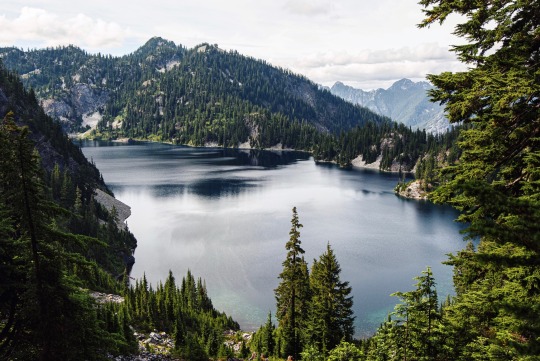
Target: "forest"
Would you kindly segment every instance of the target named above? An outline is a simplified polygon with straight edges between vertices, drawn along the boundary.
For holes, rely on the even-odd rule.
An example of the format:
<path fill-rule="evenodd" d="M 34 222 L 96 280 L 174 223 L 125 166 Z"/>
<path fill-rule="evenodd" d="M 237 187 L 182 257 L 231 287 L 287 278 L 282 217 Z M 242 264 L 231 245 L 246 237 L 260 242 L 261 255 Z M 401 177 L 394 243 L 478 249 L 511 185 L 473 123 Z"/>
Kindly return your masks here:
<path fill-rule="evenodd" d="M 60 124 L 45 114 L 33 89 L 27 89 L 18 76 L 0 64 L 0 229 L 0 358 L 8 360 L 101 360 L 158 350 L 148 342 L 142 351 L 137 335 L 160 332 L 172 339 L 164 359 L 199 360 L 266 358 L 274 359 L 331 360 L 538 360 L 540 356 L 540 123 L 540 32 L 540 5 L 534 1 L 457 3 L 449 0 L 421 0 L 425 17 L 421 29 L 444 22 L 453 14 L 463 15 L 455 33 L 469 41 L 453 48 L 459 59 L 470 67 L 467 71 L 428 76 L 436 88 L 430 92 L 432 99 L 443 103 L 450 121 L 459 126 L 445 135 L 429 136 L 421 132 L 406 133 L 426 150 L 433 150 L 431 157 L 423 155 L 416 176 L 438 181 L 430 196 L 431 201 L 451 205 L 460 211 L 459 221 L 467 223 L 466 236 L 470 241 L 460 253 L 450 255 L 446 263 L 453 266 L 455 295 L 439 301 L 431 269 L 419 270 L 414 289 L 395 293 L 397 306 L 370 339 L 354 340 L 351 290 L 347 281 L 341 280 L 338 258 L 329 243 L 325 252 L 308 267 L 300 239 L 301 219 L 294 208 L 279 284 L 275 290 L 276 313 L 250 337 L 244 338 L 236 322 L 214 308 L 203 280 L 188 272 L 179 283 L 171 272 L 165 281 L 151 286 L 145 278 L 128 282 L 130 261 L 137 244 L 134 235 L 117 227 L 117 214 L 104 208 L 93 198 L 95 188 L 112 195 L 96 168 L 65 135 Z M 402 140 L 406 131 L 389 122 L 363 123 L 332 135 L 316 132 L 316 125 L 299 122 L 279 123 L 291 114 L 261 113 L 273 126 L 291 127 L 291 142 L 303 142 L 311 136 L 318 138 L 320 160 L 338 157 L 341 165 L 359 154 L 370 159 L 374 142 L 367 147 L 364 138 L 385 133 L 385 145 L 393 141 L 394 146 L 383 148 L 399 156 L 420 151 Z M 151 120 L 145 127 L 118 128 L 113 131 L 158 131 Z M 94 296 L 94 291 L 118 295 L 117 302 L 104 301 Z M 251 96 L 258 101 L 270 95 L 263 89 Z M 205 124 L 199 124 L 198 131 L 209 139 Z M 240 133 L 226 135 L 223 139 L 239 140 Z M 239 348 L 230 347 L 230 337 L 240 344 Z M 298 115 L 310 111 L 299 106 Z"/>

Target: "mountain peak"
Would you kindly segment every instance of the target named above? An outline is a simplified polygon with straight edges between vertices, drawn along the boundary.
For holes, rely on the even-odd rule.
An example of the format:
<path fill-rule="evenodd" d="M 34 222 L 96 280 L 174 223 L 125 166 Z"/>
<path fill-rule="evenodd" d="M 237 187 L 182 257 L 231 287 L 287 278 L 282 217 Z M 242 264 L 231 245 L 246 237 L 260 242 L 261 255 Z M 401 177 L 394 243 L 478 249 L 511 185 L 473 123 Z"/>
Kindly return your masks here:
<path fill-rule="evenodd" d="M 170 50 L 179 47 L 172 41 L 167 40 L 160 37 L 151 37 L 145 44 L 135 51 L 135 54 L 142 54 L 151 53 L 164 48 Z"/>
<path fill-rule="evenodd" d="M 448 121 L 444 115 L 444 110 L 440 105 L 430 102 L 427 96 L 427 90 L 433 87 L 427 81 L 415 82 L 406 78 L 397 81 L 387 89 L 379 89 L 369 92 L 344 85 L 337 81 L 331 89 L 332 93 L 355 104 L 366 107 L 371 110 L 379 114 L 387 116 L 395 121 L 403 123 L 416 129 L 425 129 L 430 132 L 439 133 L 448 128 Z"/>
<path fill-rule="evenodd" d="M 405 78 L 402 79 L 397 81 L 387 90 L 395 90 L 399 89 L 403 90 L 407 90 L 414 86 L 416 83 L 415 84 L 412 80 Z"/>

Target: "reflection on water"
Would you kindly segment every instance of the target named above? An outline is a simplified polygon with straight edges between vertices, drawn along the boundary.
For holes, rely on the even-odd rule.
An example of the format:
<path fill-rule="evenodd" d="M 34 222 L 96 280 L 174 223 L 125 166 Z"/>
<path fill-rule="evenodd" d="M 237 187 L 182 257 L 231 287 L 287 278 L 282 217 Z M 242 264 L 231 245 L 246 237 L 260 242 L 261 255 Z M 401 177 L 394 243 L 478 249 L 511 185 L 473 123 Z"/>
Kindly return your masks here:
<path fill-rule="evenodd" d="M 275 301 L 273 290 L 277 287 L 290 226 L 291 208 L 296 205 L 302 225 L 301 240 L 309 263 L 325 251 L 327 242 L 331 242 L 342 268 L 342 279 L 350 282 L 353 289 L 356 333 L 358 337 L 371 334 L 392 309 L 397 300 L 388 295 L 394 292 L 410 290 L 414 284 L 413 278 L 430 265 L 436 278 L 441 299 L 451 291 L 451 268 L 441 264 L 448 254 L 463 247 L 458 225 L 452 221 L 457 215 L 453 210 L 428 203 L 400 199 L 393 194 L 392 189 L 398 180 L 397 175 L 368 170 L 340 170 L 332 165 L 316 165 L 306 153 L 191 148 L 148 143 L 129 145 L 106 145 L 98 143 L 83 143 L 83 152 L 94 161 L 118 198 L 132 207 L 132 214 L 127 223 L 138 240 L 133 277 L 145 275 L 153 283 L 166 278 L 169 268 L 180 278 L 189 269 L 197 276 L 204 278 L 215 306 L 231 315 L 246 329 L 254 329 L 263 324 L 269 311 L 274 313 Z"/>

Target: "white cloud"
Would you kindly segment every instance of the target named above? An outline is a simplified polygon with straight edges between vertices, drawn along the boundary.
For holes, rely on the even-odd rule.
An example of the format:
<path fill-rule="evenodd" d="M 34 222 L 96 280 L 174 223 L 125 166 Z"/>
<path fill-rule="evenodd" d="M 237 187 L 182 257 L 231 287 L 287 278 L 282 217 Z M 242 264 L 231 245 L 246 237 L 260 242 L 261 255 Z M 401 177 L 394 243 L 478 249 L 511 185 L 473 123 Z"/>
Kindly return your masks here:
<path fill-rule="evenodd" d="M 449 44 L 456 44 L 456 38 L 451 34 L 455 19 L 442 27 L 437 26 L 420 30 L 416 26 L 422 19 L 421 7 L 416 0 L 380 0 L 375 2 L 367 0 L 262 0 L 256 2 L 249 0 L 213 0 L 182 2 L 173 2 L 169 0 L 116 0 L 72 1 L 68 7 L 63 0 L 24 0 L 28 7 L 20 8 L 20 0 L 4 0 L 0 16 L 0 46 L 12 46 L 36 48 L 51 46 L 73 44 L 90 51 L 123 55 L 135 50 L 153 36 L 160 36 L 190 48 L 202 42 L 217 43 L 222 48 L 239 52 L 300 73 L 319 83 L 327 85 L 339 80 L 348 83 L 369 82 L 370 87 L 385 86 L 389 78 L 418 77 L 445 70 L 455 70 L 458 64 L 448 49 Z"/>
<path fill-rule="evenodd" d="M 303 15 L 308 16 L 328 14 L 332 9 L 332 2 L 325 0 L 290 0 L 285 3 L 284 8 L 285 10 L 295 14 Z"/>
<path fill-rule="evenodd" d="M 10 30 L 0 32 L 0 40 L 3 44 L 10 45 L 25 41 L 29 41 L 45 46 L 67 45 L 72 44 L 85 48 L 111 48 L 120 46 L 130 34 L 129 30 L 114 22 L 109 22 L 99 19 L 95 19 L 83 14 L 78 14 L 68 18 L 63 18 L 58 15 L 39 8 L 23 7 L 17 17 L 10 19 L 0 15 L 0 28 Z"/>
<path fill-rule="evenodd" d="M 394 62 L 411 62 L 437 60 L 443 61 L 454 60 L 455 56 L 446 47 L 442 47 L 434 43 L 429 44 L 422 44 L 418 46 L 412 47 L 392 48 L 379 50 L 368 49 L 352 53 L 345 51 L 333 51 L 315 54 L 309 56 L 298 61 L 296 65 L 302 67 L 311 68 L 357 64 L 374 64 Z"/>
<path fill-rule="evenodd" d="M 406 47 L 394 49 L 376 50 L 366 50 L 355 53 L 349 53 L 345 51 L 320 53 L 312 55 L 300 60 L 290 60 L 291 70 L 305 75 L 309 78 L 321 84 L 330 86 L 336 81 L 341 81 L 350 85 L 366 89 L 390 86 L 394 81 L 404 78 L 419 80 L 425 79 L 426 75 L 432 73 L 436 74 L 445 71 L 459 71 L 465 68 L 446 47 L 442 47 L 437 44 L 422 44 L 416 47 Z"/>

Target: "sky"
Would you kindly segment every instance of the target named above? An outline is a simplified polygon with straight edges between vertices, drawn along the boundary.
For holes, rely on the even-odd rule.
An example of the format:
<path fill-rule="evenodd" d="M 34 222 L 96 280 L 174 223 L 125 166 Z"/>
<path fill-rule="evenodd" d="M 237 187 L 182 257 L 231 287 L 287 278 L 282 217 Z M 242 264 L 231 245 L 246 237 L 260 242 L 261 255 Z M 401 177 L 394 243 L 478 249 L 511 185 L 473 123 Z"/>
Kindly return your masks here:
<path fill-rule="evenodd" d="M 464 70 L 464 65 L 458 62 L 449 47 L 464 42 L 451 34 L 457 19 L 450 19 L 448 24 L 434 25 L 426 29 L 418 29 L 416 25 L 421 22 L 423 15 L 418 0 L 173 0 L 69 0 L 39 0 L 19 1 L 3 0 L 0 12 L 0 47 L 14 46 L 25 50 L 63 45 L 75 45 L 91 53 L 122 55 L 131 53 L 152 37 L 158 36 L 190 48 L 205 42 L 263 60 L 306 76 L 318 84 L 330 86 L 337 81 L 365 90 L 388 87 L 397 80 L 407 78 L 417 81 L 425 79 L 426 74 Z"/>

